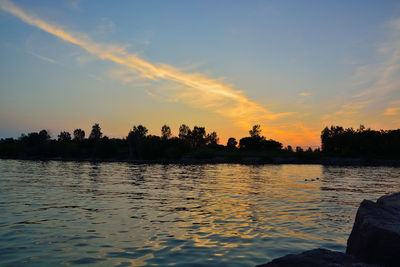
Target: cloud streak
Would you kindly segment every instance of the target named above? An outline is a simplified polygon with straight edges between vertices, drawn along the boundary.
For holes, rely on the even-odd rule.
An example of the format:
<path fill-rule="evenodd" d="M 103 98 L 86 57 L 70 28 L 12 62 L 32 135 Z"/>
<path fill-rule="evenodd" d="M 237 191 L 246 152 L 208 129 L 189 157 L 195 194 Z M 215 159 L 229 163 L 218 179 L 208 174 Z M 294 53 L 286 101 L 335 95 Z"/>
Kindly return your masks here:
<path fill-rule="evenodd" d="M 390 21 L 384 26 L 388 31 L 384 41 L 380 42 L 374 56 L 375 61 L 369 63 L 358 67 L 355 72 L 352 78 L 352 82 L 348 88 L 350 92 L 356 91 L 357 93 L 352 94 L 345 103 L 340 106 L 339 110 L 323 116 L 320 119 L 324 121 L 353 122 L 357 120 L 370 121 L 378 114 L 381 116 L 380 124 L 388 116 L 397 115 L 400 111 L 399 102 L 389 102 L 396 98 L 397 100 L 400 90 L 400 18 Z"/>
<path fill-rule="evenodd" d="M 298 96 L 305 97 L 310 96 L 310 93 L 306 92 L 302 92 L 298 94 Z"/>
<path fill-rule="evenodd" d="M 163 80 L 173 82 L 177 84 L 175 97 L 187 104 L 213 111 L 221 115 L 231 119 L 239 126 L 243 127 L 247 127 L 256 122 L 260 122 L 269 120 L 273 120 L 283 116 L 291 114 L 290 112 L 282 113 L 274 113 L 264 108 L 255 102 L 247 98 L 242 91 L 236 90 L 217 79 L 213 79 L 199 73 L 185 73 L 178 69 L 172 66 L 164 64 L 154 64 L 140 58 L 134 54 L 128 52 L 122 47 L 114 45 L 109 45 L 96 42 L 90 39 L 87 35 L 68 31 L 58 25 L 49 22 L 27 12 L 8 0 L 0 0 L 0 8 L 17 17 L 26 23 L 36 27 L 69 43 L 79 46 L 91 54 L 103 60 L 108 60 L 125 67 L 127 71 L 133 74 L 138 74 L 143 78 L 156 81 Z"/>
<path fill-rule="evenodd" d="M 50 63 L 57 64 L 57 61 L 48 57 L 43 56 L 33 52 L 29 50 L 27 50 L 27 53 L 38 58 L 42 60 Z"/>
<path fill-rule="evenodd" d="M 386 108 L 385 113 L 384 111 L 384 115 L 392 116 L 395 115 L 400 114 L 400 100 L 396 101 L 394 101 L 390 103 L 390 107 Z"/>
<path fill-rule="evenodd" d="M 391 32 L 391 41 L 381 44 L 378 50 L 383 57 L 383 61 L 378 64 L 372 64 L 359 67 L 354 78 L 359 79 L 358 83 L 362 85 L 371 84 L 367 89 L 353 96 L 353 98 L 374 97 L 381 97 L 399 89 L 400 87 L 400 81 L 399 77 L 400 71 L 400 18 L 390 21 L 389 25 L 388 25 Z"/>

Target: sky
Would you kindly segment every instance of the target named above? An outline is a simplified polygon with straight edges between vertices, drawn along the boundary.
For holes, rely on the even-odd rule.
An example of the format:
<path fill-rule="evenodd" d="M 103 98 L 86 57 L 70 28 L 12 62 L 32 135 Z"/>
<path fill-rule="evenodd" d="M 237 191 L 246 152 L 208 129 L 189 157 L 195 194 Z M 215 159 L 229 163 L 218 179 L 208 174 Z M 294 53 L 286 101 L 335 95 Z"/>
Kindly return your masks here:
<path fill-rule="evenodd" d="M 208 132 L 216 131 L 223 145 L 230 136 L 239 139 L 248 135 L 248 130 L 255 124 L 260 124 L 264 136 L 292 146 L 320 146 L 320 132 L 325 126 L 338 125 L 357 128 L 362 124 L 373 129 L 400 129 L 400 1 L 386 1 L 301 1 L 127 1 L 62 0 L 58 1 L 0 0 L 0 138 L 17 137 L 22 133 L 48 129 L 55 138 L 60 131 L 82 128 L 88 133 L 94 123 L 99 123 L 104 134 L 110 137 L 125 137 L 133 125 L 144 124 L 151 134 L 160 135 L 161 125 L 168 124 L 176 136 L 181 124 L 204 126 Z"/>

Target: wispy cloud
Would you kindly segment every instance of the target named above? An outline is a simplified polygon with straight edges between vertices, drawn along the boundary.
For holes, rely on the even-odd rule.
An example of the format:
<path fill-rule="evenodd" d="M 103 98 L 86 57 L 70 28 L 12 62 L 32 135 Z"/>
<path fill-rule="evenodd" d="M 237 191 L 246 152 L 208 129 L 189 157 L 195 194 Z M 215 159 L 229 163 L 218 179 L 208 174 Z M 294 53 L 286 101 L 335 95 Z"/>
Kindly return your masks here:
<path fill-rule="evenodd" d="M 31 46 L 32 36 L 34 35 L 30 35 L 25 41 L 25 51 L 26 53 L 31 55 L 37 58 L 47 62 L 55 64 L 59 64 L 56 60 L 49 57 L 44 56 L 39 54 L 39 53 L 34 52 Z"/>
<path fill-rule="evenodd" d="M 31 51 L 27 50 L 26 52 L 31 55 L 36 57 L 42 60 L 50 63 L 57 64 L 57 61 L 48 57 L 43 56 Z"/>
<path fill-rule="evenodd" d="M 124 68 L 111 68 L 113 69 L 109 69 L 107 72 L 108 77 L 112 79 L 121 81 L 124 83 L 130 83 L 138 81 L 143 82 L 143 78 L 139 77 L 136 72 L 134 74 L 131 70 Z"/>
<path fill-rule="evenodd" d="M 97 27 L 97 33 L 101 35 L 105 35 L 116 32 L 115 31 L 115 24 L 111 19 L 107 17 L 102 17 L 100 23 Z"/>
<path fill-rule="evenodd" d="M 369 100 L 366 100 L 368 101 L 355 101 L 341 105 L 335 112 L 328 114 L 327 114 L 320 116 L 321 121 L 322 121 L 327 124 L 334 122 L 344 122 L 349 123 L 350 121 L 359 119 L 360 117 L 359 115 L 363 113 L 368 105 L 373 101 Z"/>
<path fill-rule="evenodd" d="M 391 102 L 389 107 L 385 109 L 384 115 L 392 116 L 395 115 L 400 115 L 400 100 L 396 101 Z"/>
<path fill-rule="evenodd" d="M 390 20 L 388 26 L 391 34 L 388 41 L 381 43 L 377 51 L 381 59 L 381 61 L 375 64 L 371 64 L 359 67 L 354 75 L 355 85 L 359 85 L 366 86 L 367 88 L 353 96 L 353 98 L 361 98 L 370 97 L 372 98 L 385 96 L 387 94 L 400 89 L 400 19 Z"/>
<path fill-rule="evenodd" d="M 352 83 L 347 87 L 350 92 L 358 92 L 353 94 L 341 105 L 339 105 L 339 109 L 321 117 L 323 121 L 329 120 L 341 122 L 355 120 L 367 120 L 376 114 L 393 115 L 398 113 L 397 105 L 395 108 L 390 102 L 393 98 L 397 98 L 400 90 L 400 19 L 395 19 L 388 22 L 385 26 L 388 31 L 384 41 L 380 42 L 374 55 L 372 56 L 375 60 L 357 68 L 352 78 Z"/>
<path fill-rule="evenodd" d="M 256 122 L 260 122 L 268 120 L 273 120 L 282 116 L 291 114 L 290 112 L 280 113 L 275 113 L 264 108 L 246 97 L 243 92 L 235 89 L 219 80 L 207 77 L 199 73 L 185 73 L 178 69 L 172 66 L 164 64 L 154 64 L 140 58 L 135 54 L 128 53 L 123 47 L 115 45 L 108 45 L 96 42 L 92 40 L 85 34 L 71 32 L 66 30 L 60 26 L 42 19 L 25 11 L 8 0 L 0 0 L 0 8 L 29 24 L 49 33 L 65 41 L 76 45 L 103 60 L 108 60 L 125 67 L 129 71 L 137 74 L 144 78 L 156 81 L 160 79 L 175 82 L 179 91 L 175 95 L 180 100 L 191 105 L 201 108 L 205 108 L 213 111 L 231 119 L 238 125 L 242 127 L 247 127 Z"/>
<path fill-rule="evenodd" d="M 400 113 L 400 107 L 391 107 L 389 108 L 388 108 L 385 110 L 384 115 L 396 115 Z"/>
<path fill-rule="evenodd" d="M 67 6 L 71 9 L 78 11 L 82 11 L 80 5 L 81 0 L 68 0 L 66 3 Z"/>
<path fill-rule="evenodd" d="M 359 102 L 354 102 L 347 104 L 342 105 L 340 109 L 333 114 L 337 115 L 341 115 L 350 116 L 355 114 L 359 112 L 365 108 L 371 101 L 361 101 Z"/>
<path fill-rule="evenodd" d="M 309 94 L 311 93 L 306 92 L 302 92 L 297 95 L 304 97 L 311 95 Z"/>

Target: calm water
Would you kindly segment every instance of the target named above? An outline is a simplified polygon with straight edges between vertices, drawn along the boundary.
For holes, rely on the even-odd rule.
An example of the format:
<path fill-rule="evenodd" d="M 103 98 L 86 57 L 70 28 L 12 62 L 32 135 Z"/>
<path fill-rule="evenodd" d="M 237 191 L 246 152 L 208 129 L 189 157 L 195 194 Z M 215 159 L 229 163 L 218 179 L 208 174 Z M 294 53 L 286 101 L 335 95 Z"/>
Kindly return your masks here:
<path fill-rule="evenodd" d="M 400 168 L 374 167 L 327 167 L 316 165 L 245 166 L 241 165 L 135 165 L 124 163 L 97 163 L 45 162 L 0 160 L 0 265 L 73 265 L 77 264 L 130 266 L 147 265 L 228 265 L 252 266 L 286 254 L 319 247 L 343 251 L 359 202 L 364 199 L 375 199 L 384 194 L 400 191 Z M 312 182 L 304 181 L 316 177 L 320 179 Z"/>

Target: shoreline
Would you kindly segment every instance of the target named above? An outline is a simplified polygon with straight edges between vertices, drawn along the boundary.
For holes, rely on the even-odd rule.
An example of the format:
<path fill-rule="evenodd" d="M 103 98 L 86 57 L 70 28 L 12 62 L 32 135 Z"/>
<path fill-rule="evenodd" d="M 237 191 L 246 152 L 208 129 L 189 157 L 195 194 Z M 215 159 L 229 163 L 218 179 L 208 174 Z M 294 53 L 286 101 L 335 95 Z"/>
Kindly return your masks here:
<path fill-rule="evenodd" d="M 379 159 L 361 158 L 324 157 L 320 159 L 312 159 L 286 158 L 278 158 L 264 159 L 256 157 L 250 157 L 239 160 L 229 160 L 222 158 L 201 159 L 191 158 L 185 158 L 177 160 L 165 159 L 143 159 L 139 160 L 108 158 L 110 159 L 94 158 L 73 158 L 51 157 L 0 157 L 0 159 L 7 160 L 39 161 L 51 161 L 74 162 L 110 163 L 114 162 L 138 164 L 158 164 L 167 165 L 171 164 L 182 165 L 192 165 L 215 164 L 230 164 L 253 165 L 283 165 L 287 164 L 300 165 L 312 165 L 335 166 L 369 166 L 400 167 L 400 160 Z"/>

